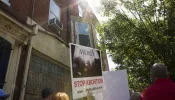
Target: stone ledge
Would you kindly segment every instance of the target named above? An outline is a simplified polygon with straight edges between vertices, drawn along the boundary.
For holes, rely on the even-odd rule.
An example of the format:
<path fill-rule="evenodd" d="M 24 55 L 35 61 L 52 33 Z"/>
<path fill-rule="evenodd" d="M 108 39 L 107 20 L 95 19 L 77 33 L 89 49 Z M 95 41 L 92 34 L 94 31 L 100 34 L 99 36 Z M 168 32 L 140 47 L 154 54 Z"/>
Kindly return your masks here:
<path fill-rule="evenodd" d="M 44 29 L 43 27 L 38 24 L 39 26 L 39 31 L 49 35 L 56 38 L 56 39 L 64 44 L 68 47 L 69 47 L 68 43 L 67 43 L 57 35 Z M 26 23 L 31 26 L 37 24 L 36 22 L 29 17 L 27 17 L 27 19 Z"/>
<path fill-rule="evenodd" d="M 25 43 L 28 39 L 30 36 L 35 35 L 33 32 L 33 28 L 32 27 L 28 27 L 20 23 L 16 20 L 6 14 L 0 10 L 0 30 L 4 32 L 10 36 L 13 36 L 11 37 L 15 38 L 15 40 L 22 42 L 24 42 Z"/>

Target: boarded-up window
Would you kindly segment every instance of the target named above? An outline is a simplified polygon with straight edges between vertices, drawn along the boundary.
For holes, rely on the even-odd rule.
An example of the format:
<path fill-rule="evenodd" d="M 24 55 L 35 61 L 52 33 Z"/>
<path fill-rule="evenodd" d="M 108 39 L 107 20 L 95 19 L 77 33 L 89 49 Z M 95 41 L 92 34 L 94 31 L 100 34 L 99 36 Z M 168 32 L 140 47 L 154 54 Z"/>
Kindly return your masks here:
<path fill-rule="evenodd" d="M 79 44 L 81 45 L 90 47 L 90 44 L 89 37 L 90 36 L 86 35 L 79 34 Z"/>

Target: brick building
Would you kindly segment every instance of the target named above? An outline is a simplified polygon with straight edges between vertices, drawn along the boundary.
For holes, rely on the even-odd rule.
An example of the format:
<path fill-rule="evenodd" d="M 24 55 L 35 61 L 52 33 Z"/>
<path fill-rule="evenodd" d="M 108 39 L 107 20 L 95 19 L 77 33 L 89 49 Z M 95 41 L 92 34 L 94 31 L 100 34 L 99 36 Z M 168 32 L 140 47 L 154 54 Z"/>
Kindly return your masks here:
<path fill-rule="evenodd" d="M 40 93 L 42 89 L 47 87 L 52 88 L 54 92 L 59 91 L 63 91 L 67 93 L 71 96 L 71 80 L 70 73 L 69 50 L 68 43 L 74 43 L 95 48 L 97 48 L 96 30 L 95 27 L 99 23 L 96 17 L 90 8 L 85 0 L 0 0 L 0 88 L 3 88 L 6 92 L 12 94 L 8 100 L 29 100 L 40 99 Z M 103 58 L 103 66 L 104 70 L 108 70 L 108 65 L 105 55 Z"/>

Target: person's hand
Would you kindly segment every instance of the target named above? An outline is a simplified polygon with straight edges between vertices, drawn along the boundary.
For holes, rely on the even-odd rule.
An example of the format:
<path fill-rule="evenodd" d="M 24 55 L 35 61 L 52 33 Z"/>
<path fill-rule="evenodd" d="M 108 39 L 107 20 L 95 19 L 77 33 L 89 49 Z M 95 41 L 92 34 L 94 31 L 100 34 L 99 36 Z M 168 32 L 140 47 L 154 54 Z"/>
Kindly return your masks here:
<path fill-rule="evenodd" d="M 94 100 L 94 98 L 92 94 L 92 92 L 88 91 L 87 98 L 87 100 Z"/>

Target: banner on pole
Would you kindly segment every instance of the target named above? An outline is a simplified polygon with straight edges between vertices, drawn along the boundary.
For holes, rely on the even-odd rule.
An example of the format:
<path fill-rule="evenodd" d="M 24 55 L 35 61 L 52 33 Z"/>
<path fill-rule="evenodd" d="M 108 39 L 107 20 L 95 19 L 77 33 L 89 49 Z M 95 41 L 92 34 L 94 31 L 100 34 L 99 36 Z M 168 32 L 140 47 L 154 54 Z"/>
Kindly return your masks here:
<path fill-rule="evenodd" d="M 103 78 L 102 74 L 101 59 L 101 54 L 99 50 L 92 48 L 82 46 L 74 44 L 70 44 L 70 61 L 71 67 L 72 85 L 73 99 L 77 99 L 79 98 L 86 97 L 89 91 L 94 94 L 98 93 L 103 92 Z"/>

